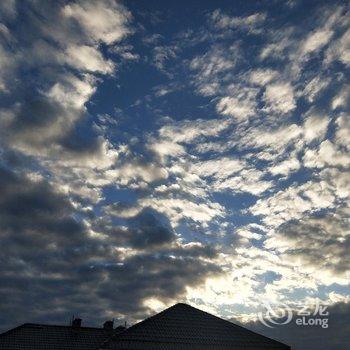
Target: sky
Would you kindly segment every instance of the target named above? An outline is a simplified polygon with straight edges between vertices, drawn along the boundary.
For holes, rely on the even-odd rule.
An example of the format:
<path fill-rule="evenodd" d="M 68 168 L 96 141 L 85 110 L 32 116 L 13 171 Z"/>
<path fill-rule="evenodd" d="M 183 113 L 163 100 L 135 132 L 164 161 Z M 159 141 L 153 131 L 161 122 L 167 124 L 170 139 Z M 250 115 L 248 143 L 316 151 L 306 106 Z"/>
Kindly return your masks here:
<path fill-rule="evenodd" d="M 0 328 L 4 330 L 24 322 L 67 323 L 73 314 L 81 316 L 85 325 L 98 325 L 109 318 L 132 323 L 180 301 L 253 327 L 264 302 L 287 305 L 294 310 L 320 302 L 328 306 L 337 329 L 337 349 L 346 348 L 346 324 L 350 309 L 350 174 L 350 122 L 349 113 L 350 23 L 349 4 L 345 1 L 264 0 L 260 1 L 146 1 L 78 0 L 74 1 L 2 0 L 0 11 Z M 295 330 L 286 325 L 277 335 L 290 342 L 312 336 L 318 349 L 335 347 L 334 329 Z"/>

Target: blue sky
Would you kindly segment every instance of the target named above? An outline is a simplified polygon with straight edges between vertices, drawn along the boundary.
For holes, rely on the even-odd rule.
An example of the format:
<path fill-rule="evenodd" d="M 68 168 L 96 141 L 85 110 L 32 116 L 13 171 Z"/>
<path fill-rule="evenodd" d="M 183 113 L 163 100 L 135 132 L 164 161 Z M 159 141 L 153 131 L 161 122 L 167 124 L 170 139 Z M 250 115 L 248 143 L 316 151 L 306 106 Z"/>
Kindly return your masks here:
<path fill-rule="evenodd" d="M 288 304 L 295 308 L 321 301 L 331 306 L 349 302 L 349 251 L 350 141 L 349 96 L 350 37 L 348 4 L 342 1 L 127 1 L 7 1 L 2 4 L 0 22 L 0 122 L 1 174 L 0 225 L 3 244 L 0 292 L 3 302 L 0 320 L 4 327 L 24 321 L 62 321 L 73 311 L 96 322 L 109 317 L 136 320 L 181 300 L 228 318 L 234 317 L 244 322 L 254 321 L 263 301 Z"/>

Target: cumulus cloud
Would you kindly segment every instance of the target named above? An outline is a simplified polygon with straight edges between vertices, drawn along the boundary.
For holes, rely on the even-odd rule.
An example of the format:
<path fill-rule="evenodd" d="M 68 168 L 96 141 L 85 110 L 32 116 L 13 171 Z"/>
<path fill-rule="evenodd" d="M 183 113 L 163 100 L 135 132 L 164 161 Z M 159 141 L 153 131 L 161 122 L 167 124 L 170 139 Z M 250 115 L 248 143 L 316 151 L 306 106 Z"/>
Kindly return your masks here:
<path fill-rule="evenodd" d="M 131 14 L 119 3 L 114 1 L 106 0 L 96 2 L 96 1 L 88 0 L 90 1 L 79 1 L 75 3 L 69 4 L 63 7 L 62 12 L 63 16 L 76 20 L 81 26 L 91 41 L 96 42 L 100 41 L 109 44 L 119 41 L 131 32 L 127 25 L 127 24 L 131 19 Z"/>
<path fill-rule="evenodd" d="M 322 271 L 325 276 L 326 283 L 332 283 L 332 276 L 334 276 L 333 282 L 345 284 L 350 272 L 349 267 L 349 257 L 347 253 L 350 240 L 350 236 L 348 220 L 349 208 L 344 209 L 340 208 L 333 214 L 318 216 L 307 216 L 300 220 L 286 223 L 280 226 L 277 234 L 265 242 L 267 247 L 277 249 L 282 252 L 284 259 L 291 259 L 294 263 L 302 266 L 306 271 L 309 267 L 311 272 Z"/>
<path fill-rule="evenodd" d="M 264 95 L 264 99 L 266 103 L 267 112 L 268 111 L 285 114 L 294 110 L 296 106 L 293 87 L 288 83 L 274 83 L 276 84 L 271 84 L 267 86 Z"/>
<path fill-rule="evenodd" d="M 333 34 L 333 32 L 329 30 L 319 30 L 315 32 L 310 34 L 303 43 L 301 49 L 302 54 L 306 55 L 314 52 L 318 50 L 328 43 Z"/>
<path fill-rule="evenodd" d="M 239 121 L 247 119 L 255 114 L 255 105 L 254 101 L 247 99 L 242 96 L 241 98 L 231 97 L 223 97 L 218 103 L 216 107 L 218 112 L 223 115 L 228 115 L 232 116 Z"/>
<path fill-rule="evenodd" d="M 278 192 L 268 198 L 258 200 L 250 209 L 256 215 L 262 215 L 265 223 L 272 226 L 278 226 L 284 222 L 301 218 L 305 212 L 311 213 L 316 212 L 322 209 L 328 208 L 333 206 L 335 199 L 332 189 L 328 182 L 320 180 L 322 181 L 316 182 L 310 181 L 299 186 L 291 186 L 284 190 Z"/>
<path fill-rule="evenodd" d="M 112 61 L 105 61 L 101 53 L 95 48 L 90 46 L 84 45 L 81 46 L 74 45 L 67 47 L 66 53 L 64 58 L 69 65 L 80 70 L 92 72 L 111 73 L 113 72 L 114 65 Z"/>
<path fill-rule="evenodd" d="M 249 77 L 249 79 L 251 83 L 259 85 L 264 86 L 270 82 L 278 77 L 278 72 L 270 69 L 258 69 L 250 72 Z"/>
<path fill-rule="evenodd" d="M 304 126 L 304 130 L 305 128 L 304 134 L 305 140 L 308 142 L 315 140 L 319 140 L 324 138 L 326 134 L 328 125 L 330 120 L 326 117 L 319 116 L 315 115 L 312 115 L 305 121 Z"/>
<path fill-rule="evenodd" d="M 117 309 L 120 317 L 134 313 L 147 311 L 142 301 L 155 294 L 165 300 L 178 297 L 184 293 L 184 286 L 196 283 L 209 274 L 220 272 L 220 268 L 209 262 L 217 253 L 212 249 L 203 245 L 187 246 L 175 242 L 175 236 L 167 221 L 154 212 L 145 211 L 131 218 L 129 229 L 113 225 L 108 217 L 96 218 L 86 225 L 76 218 L 77 211 L 69 198 L 40 177 L 17 174 L 1 166 L 1 176 L 0 187 L 3 195 L 0 201 L 1 234 L 3 247 L 0 257 L 3 262 L 0 292 L 4 305 L 1 315 L 11 315 L 11 320 L 6 316 L 1 317 L 2 327 L 9 327 L 18 322 L 64 320 L 67 310 L 74 310 L 83 316 L 94 312 L 94 320 L 101 321 Z M 17 288 L 8 294 L 8 289 L 15 284 L 18 287 L 31 284 L 30 292 L 25 288 Z M 149 249 L 157 249 L 157 257 L 151 253 Z M 90 304 L 95 305 L 87 311 L 85 305 Z M 117 292 L 121 296 L 117 299 L 112 296 Z M 76 302 L 76 296 L 79 296 L 81 307 Z M 60 302 L 56 297 L 58 290 L 60 294 Z M 132 306 L 128 301 L 132 294 Z M 139 250 L 145 252 L 135 254 Z M 98 304 L 92 303 L 98 299 Z"/>
<path fill-rule="evenodd" d="M 233 45 L 228 51 L 220 47 L 214 47 L 203 55 L 193 58 L 190 63 L 190 69 L 195 72 L 194 80 L 194 84 L 196 87 L 199 94 L 206 96 L 212 96 L 220 92 L 221 88 L 220 82 L 230 76 L 240 55 L 238 46 Z"/>
<path fill-rule="evenodd" d="M 329 140 L 324 140 L 317 149 L 309 149 L 305 152 L 304 159 L 305 166 L 310 167 L 314 167 L 321 168 L 327 165 L 332 166 L 349 167 L 350 163 L 350 158 L 348 152 L 345 152 L 340 149 Z"/>
<path fill-rule="evenodd" d="M 331 45 L 327 51 L 326 56 L 325 62 L 329 64 L 333 61 L 337 60 L 344 64 L 344 65 L 349 66 L 350 62 L 350 30 L 347 30 L 340 38 Z"/>

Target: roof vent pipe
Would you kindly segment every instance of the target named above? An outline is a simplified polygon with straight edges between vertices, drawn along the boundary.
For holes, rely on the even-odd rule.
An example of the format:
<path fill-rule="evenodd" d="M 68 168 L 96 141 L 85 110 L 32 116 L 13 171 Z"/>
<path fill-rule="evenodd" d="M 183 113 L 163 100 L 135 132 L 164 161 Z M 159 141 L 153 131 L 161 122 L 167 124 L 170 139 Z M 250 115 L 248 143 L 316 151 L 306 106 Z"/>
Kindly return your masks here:
<path fill-rule="evenodd" d="M 113 330 L 114 325 L 114 321 L 113 320 L 109 320 L 105 322 L 104 321 L 103 328 L 106 330 Z"/>
<path fill-rule="evenodd" d="M 81 327 L 82 319 L 80 318 L 74 318 L 72 321 L 72 327 L 78 328 Z"/>

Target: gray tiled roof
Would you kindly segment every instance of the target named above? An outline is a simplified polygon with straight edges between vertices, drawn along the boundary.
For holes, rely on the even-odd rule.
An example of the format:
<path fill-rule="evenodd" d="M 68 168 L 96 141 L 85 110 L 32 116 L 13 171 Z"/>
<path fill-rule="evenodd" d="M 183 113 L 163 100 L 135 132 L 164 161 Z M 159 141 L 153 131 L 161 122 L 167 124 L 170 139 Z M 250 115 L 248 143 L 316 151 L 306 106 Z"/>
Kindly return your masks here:
<path fill-rule="evenodd" d="M 80 327 L 47 325 L 31 324 L 24 324 L 0 335 L 0 350 L 96 350 L 102 342 L 111 336 L 111 331 L 101 328 Z"/>
<path fill-rule="evenodd" d="M 105 342 L 101 348 L 117 350 L 125 349 L 180 350 L 195 349 L 216 350 L 243 350 L 267 349 L 272 350 L 287 350 L 291 347 L 248 330 L 242 327 L 200 310 L 185 304 L 177 304 L 160 313 L 141 322 L 131 327 L 120 334 L 114 336 L 109 340 Z"/>

